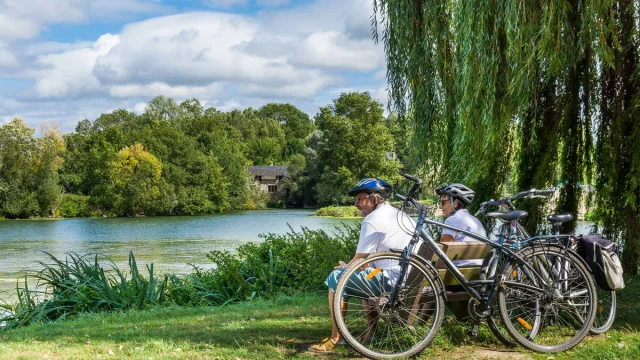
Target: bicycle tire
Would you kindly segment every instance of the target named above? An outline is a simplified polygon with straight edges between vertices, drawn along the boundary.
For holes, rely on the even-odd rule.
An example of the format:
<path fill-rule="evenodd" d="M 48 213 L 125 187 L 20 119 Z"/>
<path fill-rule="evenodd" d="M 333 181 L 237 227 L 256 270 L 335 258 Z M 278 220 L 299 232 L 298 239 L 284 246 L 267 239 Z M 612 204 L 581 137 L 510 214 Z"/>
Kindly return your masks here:
<path fill-rule="evenodd" d="M 393 272 L 388 269 L 400 269 L 401 254 L 392 251 L 372 254 L 353 263 L 347 268 L 338 281 L 333 301 L 334 319 L 339 331 L 348 344 L 355 350 L 366 357 L 384 359 L 415 356 L 431 343 L 437 334 L 444 317 L 444 301 L 439 283 L 437 272 L 416 258 L 411 258 L 404 279 L 398 279 L 394 282 L 388 280 Z M 403 284 L 396 306 L 389 306 L 389 298 L 393 285 L 399 281 Z M 347 305 L 345 310 L 342 302 Z"/>
<path fill-rule="evenodd" d="M 545 244 L 523 248 L 518 252 L 519 256 L 534 268 L 544 278 L 544 283 L 534 276 L 530 269 L 516 261 L 507 264 L 501 276 L 503 283 L 499 290 L 499 306 L 502 319 L 511 336 L 522 346 L 533 351 L 549 353 L 568 350 L 580 343 L 591 329 L 595 318 L 597 296 L 593 279 L 588 269 L 574 254 L 559 246 Z"/>
<path fill-rule="evenodd" d="M 518 346 L 518 344 L 510 335 L 502 321 L 498 307 L 499 303 L 496 296 L 494 302 L 491 306 L 491 313 L 487 318 L 487 324 L 490 330 L 497 339 L 504 345 L 510 347 Z M 494 279 L 497 274 L 501 274 L 504 266 L 504 257 L 498 259 L 499 262 L 495 269 L 495 273 L 491 268 L 492 262 L 496 254 L 496 249 L 492 249 L 483 260 L 480 271 L 480 280 Z"/>
<path fill-rule="evenodd" d="M 596 335 L 606 333 L 611 327 L 615 319 L 616 311 L 616 292 L 604 290 L 598 287 L 596 291 L 597 293 L 597 304 L 596 317 L 593 325 L 589 333 Z"/>

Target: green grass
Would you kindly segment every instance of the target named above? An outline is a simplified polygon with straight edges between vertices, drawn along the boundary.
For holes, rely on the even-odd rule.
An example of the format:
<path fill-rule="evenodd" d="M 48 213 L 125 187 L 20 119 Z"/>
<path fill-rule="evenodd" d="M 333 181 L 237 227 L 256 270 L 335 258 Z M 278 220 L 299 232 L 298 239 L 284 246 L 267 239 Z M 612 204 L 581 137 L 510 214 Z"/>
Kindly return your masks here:
<path fill-rule="evenodd" d="M 328 335 L 330 324 L 326 297 L 321 294 L 297 297 L 283 296 L 275 300 L 260 300 L 221 307 L 155 307 L 145 311 L 135 310 L 112 313 L 84 314 L 73 320 L 41 323 L 0 332 L 0 359 L 6 359 L 153 359 L 224 359 L 325 358 L 329 359 L 360 358 L 345 346 L 330 356 L 319 356 L 306 351 L 307 346 Z M 483 327 L 477 339 L 464 334 L 470 327 L 448 316 L 434 343 L 421 354 L 420 359 L 439 358 L 473 359 L 480 358 L 555 359 L 640 359 L 640 276 L 626 278 L 626 288 L 618 294 L 618 316 L 613 328 L 608 334 L 589 337 L 571 351 L 557 354 L 536 354 L 520 348 L 510 349 L 503 346 Z"/>

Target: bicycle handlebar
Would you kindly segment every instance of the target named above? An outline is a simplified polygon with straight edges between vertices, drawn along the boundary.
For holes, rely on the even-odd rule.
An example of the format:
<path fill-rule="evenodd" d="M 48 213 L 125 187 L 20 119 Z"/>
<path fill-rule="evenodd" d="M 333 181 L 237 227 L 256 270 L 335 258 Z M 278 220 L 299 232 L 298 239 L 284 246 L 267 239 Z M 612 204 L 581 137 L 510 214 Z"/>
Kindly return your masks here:
<path fill-rule="evenodd" d="M 514 200 L 518 199 L 523 198 L 545 197 L 553 194 L 557 190 L 554 188 L 552 188 L 540 190 L 534 188 L 526 191 L 519 192 L 510 199 Z"/>
<path fill-rule="evenodd" d="M 395 194 L 396 197 L 402 200 L 405 205 L 409 205 L 418 209 L 421 205 L 420 205 L 415 198 L 420 189 L 420 185 L 422 184 L 422 180 L 419 177 L 403 173 L 399 174 L 414 183 L 409 192 L 406 196 L 398 195 L 400 194 Z"/>
<path fill-rule="evenodd" d="M 491 206 L 511 205 L 511 201 L 523 198 L 545 198 L 550 195 L 554 194 L 556 190 L 555 188 L 551 188 L 540 190 L 534 188 L 526 191 L 519 192 L 511 198 L 504 198 L 496 201 L 492 199 L 488 201 L 481 203 L 479 208 L 475 215 L 484 214 L 488 209 Z"/>
<path fill-rule="evenodd" d="M 416 176 L 411 175 L 403 173 L 399 174 L 404 177 L 409 180 L 410 180 L 419 185 L 422 184 L 422 179 L 421 179 Z"/>
<path fill-rule="evenodd" d="M 534 193 L 533 193 L 535 196 L 546 197 L 546 196 L 554 194 L 556 190 L 555 188 L 548 188 L 550 189 L 536 190 L 534 188 Z"/>

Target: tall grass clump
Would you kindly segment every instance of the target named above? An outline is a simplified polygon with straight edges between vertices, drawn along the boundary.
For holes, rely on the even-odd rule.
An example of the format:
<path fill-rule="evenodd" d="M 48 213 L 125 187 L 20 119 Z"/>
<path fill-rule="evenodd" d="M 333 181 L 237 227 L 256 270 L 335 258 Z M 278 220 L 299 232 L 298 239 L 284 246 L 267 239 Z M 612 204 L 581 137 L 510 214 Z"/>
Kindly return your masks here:
<path fill-rule="evenodd" d="M 282 235 L 273 234 L 261 235 L 263 242 L 246 244 L 239 247 L 235 255 L 227 251 L 213 251 L 206 255 L 215 265 L 213 269 L 206 271 L 195 266 L 191 274 L 184 276 L 171 275 L 156 276 L 153 264 L 147 265 L 144 276 L 140 272 L 133 253 L 129 254 L 128 275 L 121 271 L 107 256 L 67 254 L 62 261 L 47 252 L 50 263 L 38 262 L 44 269 L 26 274 L 21 286 L 17 286 L 17 301 L 13 304 L 0 304 L 6 311 L 0 321 L 6 321 L 6 328 L 18 327 L 41 321 L 52 321 L 73 317 L 80 313 L 143 309 L 153 305 L 205 306 L 223 306 L 231 302 L 251 300 L 256 297 L 272 299 L 282 294 L 292 295 L 325 290 L 324 279 L 340 260 L 347 261 L 354 255 L 359 235 L 359 226 L 344 226 L 336 229 L 333 236 L 322 230 L 310 230 L 304 227 L 298 232 L 291 229 L 289 233 Z"/>
<path fill-rule="evenodd" d="M 6 321 L 7 327 L 19 327 L 38 321 L 53 321 L 58 319 L 72 317 L 80 313 L 134 309 L 142 309 L 154 304 L 160 304 L 164 301 L 166 278 L 155 277 L 153 263 L 146 266 L 146 277 L 140 273 L 133 253 L 129 253 L 129 279 L 109 258 L 99 255 L 89 255 L 81 256 L 74 253 L 67 254 L 63 261 L 46 252 L 52 263 L 39 262 L 44 268 L 37 272 L 30 272 L 26 275 L 22 286 L 17 286 L 17 301 L 13 304 L 3 304 L 2 307 L 9 312 L 0 321 Z M 106 262 L 110 270 L 105 271 L 100 261 Z"/>
<path fill-rule="evenodd" d="M 184 278 L 170 277 L 167 290 L 167 298 L 178 305 L 221 305 L 234 301 L 250 300 L 256 297 L 273 298 L 281 294 L 290 295 L 327 290 L 323 282 L 340 260 L 349 261 L 354 255 L 359 235 L 359 226 L 344 226 L 336 229 L 335 235 L 330 235 L 322 230 L 312 230 L 303 227 L 299 232 L 292 229 L 285 235 L 271 234 L 261 235 L 265 240 L 260 243 L 250 243 L 239 246 L 235 255 L 227 251 L 212 251 L 206 256 L 216 265 L 213 269 L 205 271 L 196 268 L 195 272 Z"/>

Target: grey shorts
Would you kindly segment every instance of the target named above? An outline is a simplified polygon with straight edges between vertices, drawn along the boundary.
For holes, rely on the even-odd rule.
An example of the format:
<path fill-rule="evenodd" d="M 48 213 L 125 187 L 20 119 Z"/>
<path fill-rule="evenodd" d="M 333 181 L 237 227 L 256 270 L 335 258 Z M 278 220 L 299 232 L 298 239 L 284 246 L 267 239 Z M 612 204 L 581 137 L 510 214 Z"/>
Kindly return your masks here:
<path fill-rule="evenodd" d="M 391 290 L 388 279 L 383 275 L 383 271 L 378 271 L 373 277 L 367 278 L 377 269 L 371 268 L 367 268 L 364 270 L 353 274 L 346 285 L 346 293 L 353 296 L 367 298 L 375 296 L 380 296 L 385 292 L 390 292 Z M 329 289 L 335 292 L 337 284 L 345 269 L 339 269 L 331 272 L 325 281 L 325 283 Z"/>

